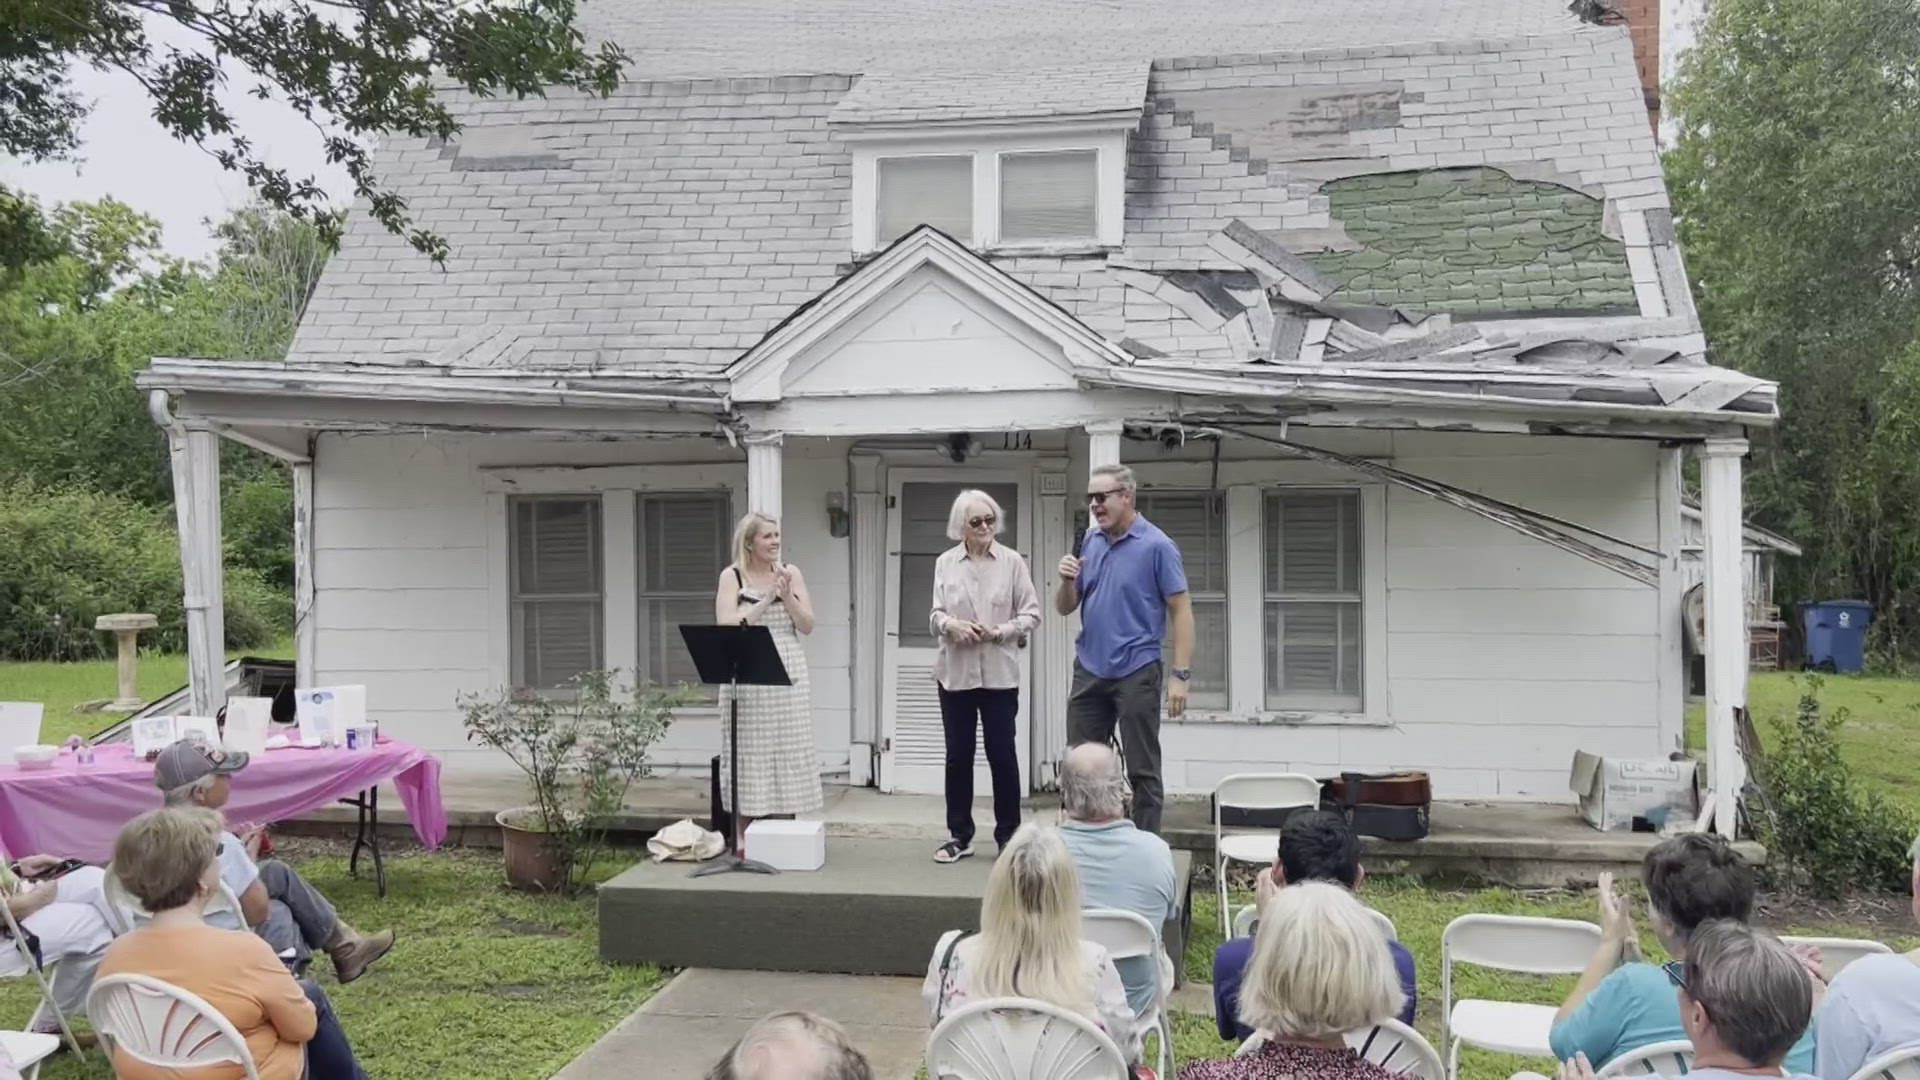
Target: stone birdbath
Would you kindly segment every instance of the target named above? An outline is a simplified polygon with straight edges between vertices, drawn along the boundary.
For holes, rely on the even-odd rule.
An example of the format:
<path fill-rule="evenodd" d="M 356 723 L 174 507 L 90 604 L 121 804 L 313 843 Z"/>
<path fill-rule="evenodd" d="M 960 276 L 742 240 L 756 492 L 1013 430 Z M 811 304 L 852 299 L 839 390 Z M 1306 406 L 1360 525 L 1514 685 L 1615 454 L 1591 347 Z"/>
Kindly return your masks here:
<path fill-rule="evenodd" d="M 131 713 L 141 708 L 145 703 L 138 693 L 137 682 L 137 638 L 140 631 L 158 628 L 158 621 L 156 615 L 137 613 L 99 615 L 96 621 L 96 630 L 114 632 L 117 639 L 118 698 L 102 708 L 104 712 Z"/>

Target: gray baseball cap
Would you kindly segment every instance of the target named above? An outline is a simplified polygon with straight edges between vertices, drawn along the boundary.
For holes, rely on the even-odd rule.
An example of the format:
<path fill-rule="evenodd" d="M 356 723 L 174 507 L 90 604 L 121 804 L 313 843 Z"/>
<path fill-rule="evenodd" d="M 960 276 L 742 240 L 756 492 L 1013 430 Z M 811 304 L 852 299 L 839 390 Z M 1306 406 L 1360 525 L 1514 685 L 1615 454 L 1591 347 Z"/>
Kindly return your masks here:
<path fill-rule="evenodd" d="M 230 774 L 241 770 L 248 764 L 249 756 L 246 752 L 230 752 L 208 746 L 200 741 L 183 739 L 167 747 L 155 760 L 154 775 L 156 787 L 164 791 L 190 784 L 212 774 Z"/>

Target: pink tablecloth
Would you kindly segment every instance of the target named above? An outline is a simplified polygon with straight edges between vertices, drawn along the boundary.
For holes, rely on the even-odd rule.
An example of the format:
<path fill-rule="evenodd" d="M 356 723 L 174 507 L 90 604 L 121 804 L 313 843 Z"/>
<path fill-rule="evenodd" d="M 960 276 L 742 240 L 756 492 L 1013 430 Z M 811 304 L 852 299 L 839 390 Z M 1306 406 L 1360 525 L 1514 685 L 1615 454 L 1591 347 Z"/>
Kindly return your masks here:
<path fill-rule="evenodd" d="M 150 763 L 134 757 L 129 743 L 97 747 L 95 763 L 81 766 L 64 747 L 51 769 L 22 770 L 9 763 L 0 766 L 0 841 L 12 859 L 39 852 L 103 863 L 110 858 L 114 839 L 123 823 L 161 803 Z M 392 779 L 418 838 L 430 849 L 444 841 L 447 820 L 439 789 L 440 761 L 413 745 L 382 738 L 372 751 L 284 748 L 255 754 L 246 769 L 234 776 L 226 817 L 233 824 L 267 824 L 323 806 Z"/>

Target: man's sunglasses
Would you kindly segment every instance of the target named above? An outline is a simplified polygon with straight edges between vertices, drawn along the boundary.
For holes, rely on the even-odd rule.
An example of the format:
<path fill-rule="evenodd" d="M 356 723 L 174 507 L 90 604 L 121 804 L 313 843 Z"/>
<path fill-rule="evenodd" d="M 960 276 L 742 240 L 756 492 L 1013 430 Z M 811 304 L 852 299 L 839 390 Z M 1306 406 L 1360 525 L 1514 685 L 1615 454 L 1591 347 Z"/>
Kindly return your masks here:
<path fill-rule="evenodd" d="M 1125 489 L 1117 488 L 1106 491 L 1089 491 L 1086 496 L 1089 502 L 1096 505 L 1104 505 L 1108 497 L 1123 493 Z"/>
<path fill-rule="evenodd" d="M 994 515 L 984 515 L 970 518 L 967 523 L 970 528 L 979 528 L 983 526 L 991 526 L 997 524 L 997 517 Z"/>

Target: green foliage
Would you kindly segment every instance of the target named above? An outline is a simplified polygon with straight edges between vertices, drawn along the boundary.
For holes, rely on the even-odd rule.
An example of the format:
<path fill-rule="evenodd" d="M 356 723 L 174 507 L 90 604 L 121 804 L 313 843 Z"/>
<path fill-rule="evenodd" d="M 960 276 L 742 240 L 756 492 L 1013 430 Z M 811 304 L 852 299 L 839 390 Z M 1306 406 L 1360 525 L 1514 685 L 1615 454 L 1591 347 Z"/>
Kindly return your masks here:
<path fill-rule="evenodd" d="M 1874 603 L 1881 617 L 1876 638 L 1884 653 L 1909 654 L 1920 622 L 1920 501 L 1913 450 L 1920 361 L 1920 100 L 1920 0 L 1717 0 L 1668 100 L 1680 134 L 1665 162 L 1703 321 L 1719 362 L 1780 383 L 1784 417 L 1777 438 L 1757 449 L 1748 489 L 1756 519 L 1804 543 L 1806 556 L 1781 562 L 1779 586 L 1785 600 L 1862 596 Z"/>
<path fill-rule="evenodd" d="M 169 651 L 185 649 L 182 576 L 173 523 L 166 511 L 84 488 L 50 489 L 18 484 L 0 488 L 0 657 L 31 660 L 77 660 L 108 655 L 107 637 L 92 628 L 99 614 L 143 612 L 157 615 L 161 627 L 142 636 L 143 645 Z M 268 586 L 253 570 L 229 567 L 225 584 L 226 641 L 238 649 L 267 643 L 292 623 L 289 596 Z"/>
<path fill-rule="evenodd" d="M 352 4 L 323 0 L 238 4 L 215 0 L 14 0 L 0 24 L 0 151 L 32 161 L 69 158 L 79 149 L 81 125 L 91 108 L 71 85 L 72 70 L 82 65 L 126 71 L 150 97 L 154 117 L 172 136 L 205 148 L 225 169 L 242 174 L 263 203 L 337 234 L 336 196 L 268 161 L 242 130 L 221 94 L 236 74 L 252 96 L 282 100 L 314 125 L 312 138 L 323 143 L 329 160 L 343 165 L 377 221 L 437 260 L 446 256 L 445 240 L 412 225 L 404 200 L 384 184 L 371 167 L 366 132 L 449 138 L 459 127 L 439 96 L 449 82 L 474 95 L 538 96 L 555 84 L 604 95 L 615 87 L 627 57 L 612 43 L 590 50 L 575 27 L 576 0 L 508 0 L 480 5 L 466 0 L 399 0 Z M 0 251 L 13 243 L 0 232 Z"/>
<path fill-rule="evenodd" d="M 539 693 L 522 688 L 500 689 L 489 694 L 465 693 L 458 698 L 469 740 L 501 751 L 529 777 L 534 794 L 537 819 L 529 827 L 546 832 L 567 870 L 568 890 L 579 887 L 606 846 L 607 827 L 622 808 L 632 780 L 647 773 L 647 751 L 671 723 L 673 711 L 695 700 L 687 690 L 617 684 L 615 671 L 589 671 L 576 676 L 558 693 Z"/>
<path fill-rule="evenodd" d="M 1831 898 L 1860 890 L 1893 892 L 1907 888 L 1911 868 L 1905 854 L 1920 819 L 1876 793 L 1863 790 L 1856 774 L 1841 758 L 1841 733 L 1847 722 L 1846 709 L 1821 710 L 1819 677 L 1809 676 L 1795 715 L 1775 718 L 1765 754 L 1759 759 L 1758 777 L 1765 791 L 1764 812 L 1756 816 L 1759 834 L 1769 853 L 1768 869 L 1785 885 Z"/>

